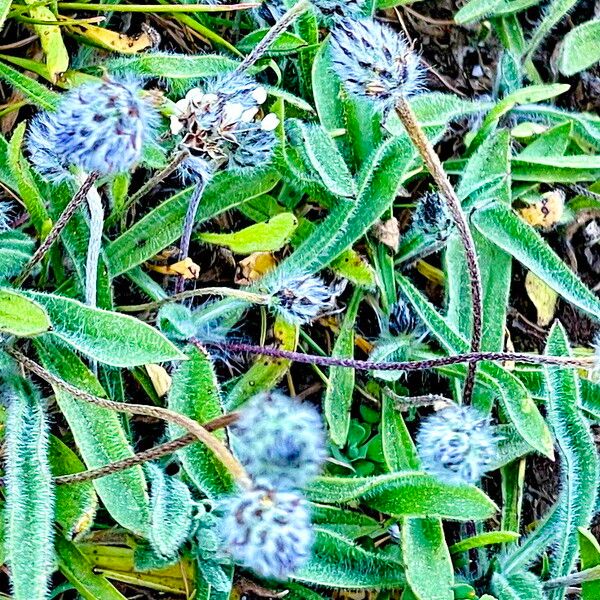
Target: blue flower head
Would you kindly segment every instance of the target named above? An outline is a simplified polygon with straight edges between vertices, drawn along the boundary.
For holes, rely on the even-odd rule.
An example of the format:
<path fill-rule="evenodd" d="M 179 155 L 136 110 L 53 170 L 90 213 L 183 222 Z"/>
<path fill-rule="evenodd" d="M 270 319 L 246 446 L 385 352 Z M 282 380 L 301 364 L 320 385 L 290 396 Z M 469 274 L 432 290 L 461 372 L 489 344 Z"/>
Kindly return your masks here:
<path fill-rule="evenodd" d="M 232 428 L 234 451 L 252 478 L 269 481 L 277 490 L 286 490 L 300 488 L 319 475 L 327 455 L 326 451 L 325 434 L 321 418 L 316 409 L 310 405 L 293 399 L 276 391 L 257 395 L 248 402 L 242 410 L 240 418 Z"/>
<path fill-rule="evenodd" d="M 336 312 L 336 300 L 345 288 L 345 282 L 328 285 L 319 277 L 311 276 L 304 276 L 296 278 L 277 281 L 269 291 L 271 296 L 271 307 L 289 323 L 300 325 L 307 324 L 324 315 Z"/>
<path fill-rule="evenodd" d="M 404 298 L 399 297 L 390 310 L 388 326 L 389 332 L 394 336 L 414 333 L 417 328 L 420 324 L 419 319 L 410 305 L 406 302 Z"/>
<path fill-rule="evenodd" d="M 341 21 L 333 30 L 331 36 L 332 57 L 335 69 L 342 82 L 350 93 L 373 102 L 377 109 L 385 113 L 393 109 L 399 99 L 407 97 L 421 90 L 424 74 L 418 57 L 402 34 L 371 19 L 347 19 Z"/>
<path fill-rule="evenodd" d="M 497 452 L 497 441 L 487 418 L 470 406 L 459 406 L 453 405 L 428 417 L 423 422 L 417 436 L 417 448 L 424 469 L 447 483 L 477 483 L 486 471 Z"/>
<path fill-rule="evenodd" d="M 235 562 L 265 578 L 285 580 L 307 561 L 310 555 L 313 542 L 313 535 L 307 503 L 302 496 L 291 492 L 276 492 L 268 484 L 258 483 L 254 489 L 247 490 L 227 502 L 226 511 L 221 528 L 224 545 Z"/>
<path fill-rule="evenodd" d="M 119 81 L 103 81 L 85 84 L 66 93 L 55 112 L 46 111 L 35 118 L 30 127 L 27 143 L 32 163 L 38 172 L 52 180 L 59 180 L 68 177 L 72 168 L 80 169 L 87 173 L 96 172 L 103 176 L 130 170 L 141 158 L 143 144 L 154 134 L 157 114 L 151 103 L 142 97 L 140 83 L 132 80 Z"/>
<path fill-rule="evenodd" d="M 454 221 L 448 208 L 447 203 L 443 196 L 436 192 L 427 192 L 418 201 L 412 222 L 412 227 L 423 232 L 426 235 L 434 238 L 438 241 L 444 241 L 449 237 L 454 225 Z"/>

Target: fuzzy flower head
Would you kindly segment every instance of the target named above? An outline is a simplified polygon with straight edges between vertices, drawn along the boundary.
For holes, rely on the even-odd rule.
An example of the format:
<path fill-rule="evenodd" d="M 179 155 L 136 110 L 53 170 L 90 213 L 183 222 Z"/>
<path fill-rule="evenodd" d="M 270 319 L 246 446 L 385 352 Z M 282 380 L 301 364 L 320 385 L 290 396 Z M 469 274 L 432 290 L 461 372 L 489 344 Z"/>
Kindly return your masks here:
<path fill-rule="evenodd" d="M 598 334 L 595 339 L 593 344 L 594 350 L 594 360 L 592 368 L 592 374 L 594 378 L 600 381 L 600 334 Z"/>
<path fill-rule="evenodd" d="M 408 97 L 421 90 L 424 74 L 418 57 L 402 34 L 371 19 L 347 19 L 340 22 L 331 34 L 331 48 L 334 67 L 342 82 L 350 93 L 373 102 L 378 109 L 385 113 L 393 109 L 399 99 Z"/>
<path fill-rule="evenodd" d="M 291 492 L 276 492 L 268 485 L 260 483 L 254 489 L 244 491 L 240 495 L 228 501 L 222 525 L 222 534 L 224 545 L 236 563 L 255 572 L 262 577 L 284 581 L 308 560 L 313 542 L 309 510 L 306 502 L 302 496 Z"/>
<path fill-rule="evenodd" d="M 454 226 L 454 222 L 450 212 L 446 201 L 443 196 L 436 192 L 428 192 L 421 197 L 417 204 L 412 223 L 413 228 L 421 230 L 426 235 L 434 238 L 438 241 L 445 241 L 449 236 Z"/>
<path fill-rule="evenodd" d="M 449 483 L 477 483 L 486 471 L 497 451 L 497 441 L 487 418 L 470 406 L 459 406 L 453 405 L 430 416 L 423 421 L 417 437 L 417 447 L 423 467 L 426 471 Z"/>
<path fill-rule="evenodd" d="M 268 480 L 277 490 L 288 490 L 302 487 L 318 475 L 326 458 L 325 434 L 321 418 L 316 409 L 310 405 L 293 399 L 278 391 L 256 395 L 244 406 L 240 418 L 232 428 L 234 448 L 239 459 L 253 479 Z"/>
<path fill-rule="evenodd" d="M 300 325 L 307 324 L 322 316 L 333 313 L 337 311 L 337 299 L 344 289 L 347 282 L 344 281 L 327 285 L 321 278 L 313 276 L 304 276 L 299 278 L 282 281 L 271 290 L 271 307 L 290 323 Z"/>
<path fill-rule="evenodd" d="M 13 216 L 11 204 L 6 201 L 0 201 L 0 233 L 9 230 L 10 228 L 12 217 Z"/>
<path fill-rule="evenodd" d="M 420 324 L 417 316 L 411 307 L 403 298 L 399 297 L 396 303 L 391 308 L 389 316 L 388 328 L 390 333 L 394 336 L 413 333 Z"/>
<path fill-rule="evenodd" d="M 143 144 L 154 134 L 157 114 L 150 102 L 142 97 L 140 83 L 132 80 L 87 83 L 66 93 L 55 111 L 46 111 L 35 118 L 30 128 L 27 142 L 32 164 L 39 173 L 52 180 L 56 181 L 69 177 L 73 168 L 89 173 L 96 172 L 103 176 L 129 171 L 141 158 Z"/>
<path fill-rule="evenodd" d="M 186 178 L 207 181 L 217 171 L 224 168 L 240 168 L 261 166 L 270 160 L 276 141 L 273 131 L 279 124 L 278 118 L 272 113 L 260 118 L 260 110 L 267 97 L 266 90 L 248 77 L 241 76 L 216 81 L 207 89 L 194 88 L 175 104 L 176 112 L 171 118 L 171 133 L 182 136 L 181 146 L 189 151 L 190 157 L 182 164 Z"/>

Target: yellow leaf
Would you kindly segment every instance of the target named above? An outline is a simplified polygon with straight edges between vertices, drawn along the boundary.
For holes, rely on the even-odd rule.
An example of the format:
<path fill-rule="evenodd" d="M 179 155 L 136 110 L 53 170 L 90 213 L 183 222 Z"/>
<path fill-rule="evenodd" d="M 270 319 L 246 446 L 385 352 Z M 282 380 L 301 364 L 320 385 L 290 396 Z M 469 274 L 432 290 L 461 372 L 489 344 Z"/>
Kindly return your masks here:
<path fill-rule="evenodd" d="M 235 283 L 242 285 L 248 285 L 262 278 L 265 274 L 273 269 L 277 264 L 275 259 L 271 253 L 265 252 L 256 252 L 239 262 L 235 278 Z"/>
<path fill-rule="evenodd" d="M 528 295 L 535 307 L 537 312 L 537 324 L 540 326 L 546 326 L 550 324 L 554 317 L 558 295 L 555 291 L 550 288 L 545 282 L 530 271 L 527 274 L 525 281 L 526 290 Z"/>
<path fill-rule="evenodd" d="M 147 263 L 148 268 L 164 275 L 181 276 L 185 279 L 196 279 L 200 273 L 200 267 L 190 258 L 188 257 L 183 260 L 170 265 L 154 265 Z"/>
<path fill-rule="evenodd" d="M 172 383 L 172 379 L 165 369 L 161 366 L 156 364 L 146 364 L 145 367 L 154 388 L 159 398 L 164 396 L 169 392 Z"/>
<path fill-rule="evenodd" d="M 46 65 L 50 79 L 55 83 L 60 74 L 66 72 L 69 66 L 69 55 L 63 41 L 61 30 L 58 25 L 44 25 L 34 24 L 33 26 L 35 31 L 38 35 L 46 58 Z M 31 17 L 39 21 L 56 21 L 56 17 L 51 10 L 44 6 L 33 7 L 29 12 Z M 29 4 L 34 3 L 30 1 Z"/>
<path fill-rule="evenodd" d="M 535 227 L 546 229 L 550 229 L 560 222 L 564 214 L 565 196 L 563 192 L 559 190 L 554 190 L 542 194 L 540 200 L 532 203 L 525 207 L 518 209 L 519 214 L 526 222 Z"/>
<path fill-rule="evenodd" d="M 84 38 L 93 44 L 109 50 L 123 54 L 135 54 L 144 51 L 153 46 L 153 42 L 149 34 L 145 32 L 132 36 L 127 35 L 85 23 L 69 26 L 70 31 Z"/>

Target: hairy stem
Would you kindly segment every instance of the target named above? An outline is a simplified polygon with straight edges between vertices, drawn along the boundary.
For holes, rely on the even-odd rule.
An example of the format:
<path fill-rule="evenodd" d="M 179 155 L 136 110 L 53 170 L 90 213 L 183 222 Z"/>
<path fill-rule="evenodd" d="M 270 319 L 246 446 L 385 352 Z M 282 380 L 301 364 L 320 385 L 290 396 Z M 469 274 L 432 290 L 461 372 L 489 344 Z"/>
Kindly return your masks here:
<path fill-rule="evenodd" d="M 121 210 L 117 213 L 111 214 L 106 223 L 108 227 L 114 225 L 118 218 L 125 215 L 130 208 L 160 183 L 174 172 L 190 153 L 186 150 L 183 150 L 175 155 L 175 156 L 167 166 L 159 172 L 154 175 L 138 190 L 128 198 Z"/>
<path fill-rule="evenodd" d="M 460 202 L 436 152 L 419 124 L 415 114 L 407 100 L 403 98 L 397 102 L 396 111 L 404 126 L 410 138 L 418 150 L 425 164 L 445 199 L 454 221 L 464 247 L 470 283 L 472 304 L 473 323 L 472 328 L 471 351 L 475 353 L 481 349 L 483 318 L 483 295 L 481 274 L 478 263 L 475 244 L 465 215 Z M 476 362 L 469 363 L 464 389 L 464 400 L 468 403 L 471 397 L 475 380 Z"/>
<path fill-rule="evenodd" d="M 19 286 L 30 276 L 37 264 L 41 262 L 67 225 L 74 214 L 87 198 L 88 193 L 98 178 L 99 173 L 91 172 L 66 207 L 43 242 L 15 281 L 15 285 Z"/>
<path fill-rule="evenodd" d="M 562 577 L 553 579 L 548 581 L 543 585 L 546 590 L 568 587 L 578 585 L 590 581 L 600 580 L 600 565 Z"/>
<path fill-rule="evenodd" d="M 92 186 L 87 195 L 87 202 L 90 215 L 89 224 L 89 237 L 86 260 L 85 289 L 85 303 L 89 306 L 95 307 L 97 299 L 97 286 L 98 270 L 102 241 L 102 234 L 104 226 L 104 215 L 101 198 L 96 188 Z"/>
<path fill-rule="evenodd" d="M 267 295 L 249 292 L 238 289 L 222 287 L 208 287 L 198 289 L 185 291 L 157 301 L 134 305 L 119 306 L 116 310 L 127 313 L 134 312 L 141 312 L 158 308 L 167 303 L 176 302 L 199 296 L 214 295 L 237 298 L 251 303 L 264 305 L 269 303 L 270 297 Z"/>
<path fill-rule="evenodd" d="M 463 363 L 474 364 L 483 361 L 512 361 L 527 364 L 550 364 L 574 368 L 592 368 L 593 364 L 592 359 L 583 358 L 581 359 L 566 357 L 504 352 L 482 352 L 468 353 L 416 361 L 392 362 L 376 362 L 372 361 L 313 355 L 299 352 L 283 350 L 278 348 L 266 347 L 243 343 L 202 341 L 191 338 L 191 342 L 201 348 L 205 346 L 218 348 L 231 352 L 247 353 L 284 359 L 306 364 L 330 367 L 342 367 L 367 371 L 414 371 L 423 370 Z"/>
<path fill-rule="evenodd" d="M 78 483 L 97 479 L 121 471 L 128 469 L 173 453 L 193 443 L 198 441 L 194 434 L 189 433 L 180 437 L 124 459 L 116 461 L 104 466 L 72 474 L 59 476 L 54 478 L 55 484 L 60 485 Z M 212 432 L 230 425 L 236 422 L 239 417 L 239 413 L 229 413 L 203 424 L 204 429 L 209 432 Z"/>
<path fill-rule="evenodd" d="M 180 250 L 179 259 L 183 260 L 188 257 L 190 243 L 197 211 L 206 185 L 205 181 L 200 181 L 196 186 L 191 197 L 185 217 L 182 236 L 180 244 Z M 175 290 L 176 293 L 184 292 L 185 280 L 181 275 L 177 280 Z"/>
<path fill-rule="evenodd" d="M 173 423 L 185 429 L 208 447 L 229 471 L 239 484 L 246 487 L 251 485 L 250 479 L 242 466 L 222 442 L 212 435 L 197 422 L 185 416 L 165 408 L 160 407 L 118 402 L 92 395 L 85 392 L 55 376 L 44 368 L 15 349 L 6 349 L 10 354 L 24 367 L 45 381 L 66 391 L 75 398 L 109 410 L 128 414 L 144 416 Z"/>
<path fill-rule="evenodd" d="M 262 39 L 244 59 L 235 70 L 232 75 L 236 76 L 246 71 L 256 63 L 265 53 L 276 39 L 304 12 L 311 6 L 309 0 L 301 0 L 288 10 L 273 26 Z"/>

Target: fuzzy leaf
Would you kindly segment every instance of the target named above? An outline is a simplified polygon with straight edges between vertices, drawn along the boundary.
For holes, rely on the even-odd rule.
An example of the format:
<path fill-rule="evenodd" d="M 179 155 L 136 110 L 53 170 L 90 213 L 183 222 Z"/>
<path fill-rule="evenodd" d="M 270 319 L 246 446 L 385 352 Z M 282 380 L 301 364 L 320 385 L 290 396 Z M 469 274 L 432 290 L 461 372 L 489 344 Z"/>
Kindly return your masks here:
<path fill-rule="evenodd" d="M 0 333 L 3 333 L 20 337 L 32 337 L 46 332 L 50 329 L 51 325 L 48 315 L 42 306 L 15 291 L 7 289 L 0 289 Z"/>
<path fill-rule="evenodd" d="M 451 554 L 455 554 L 468 551 L 472 549 L 495 544 L 501 544 L 513 542 L 519 539 L 519 533 L 508 531 L 492 531 L 490 532 L 486 532 L 464 539 L 452 545 L 449 549 Z"/>
<path fill-rule="evenodd" d="M 202 424 L 223 414 L 220 392 L 211 360 L 209 355 L 195 347 L 191 346 L 185 350 L 189 360 L 183 362 L 173 374 L 172 383 L 168 398 L 168 405 L 170 409 L 191 418 Z M 179 450 L 179 455 L 186 473 L 198 488 L 210 497 L 217 497 L 232 491 L 233 483 L 231 476 L 210 450 L 202 444 L 196 443 Z M 169 430 L 172 437 L 177 437 L 186 433 L 180 426 L 169 424 Z M 222 430 L 213 434 L 224 442 L 226 436 Z"/>
<path fill-rule="evenodd" d="M 596 319 L 600 318 L 600 301 L 559 257 L 535 230 L 516 215 L 509 207 L 497 204 L 493 204 L 476 212 L 472 218 L 475 225 L 480 232 L 495 244 L 512 255 L 565 299 L 588 313 Z"/>
<path fill-rule="evenodd" d="M 544 598 L 544 593 L 539 578 L 532 573 L 527 572 L 505 575 L 498 573 L 494 573 L 492 577 L 492 590 L 499 600 L 539 600 Z"/>
<path fill-rule="evenodd" d="M 578 535 L 579 550 L 581 561 L 581 570 L 592 568 L 600 565 L 600 545 L 598 541 L 590 531 L 584 528 L 578 528 Z M 582 583 L 581 596 L 582 600 L 594 600 L 600 597 L 600 581 L 590 581 Z"/>
<path fill-rule="evenodd" d="M 11 571 L 12 597 L 16 600 L 46 600 L 49 578 L 53 571 L 53 553 L 54 487 L 48 460 L 48 430 L 44 408 L 38 392 L 25 380 L 18 379 L 13 382 L 10 394 L 6 430 L 6 559 Z"/>
<path fill-rule="evenodd" d="M 5 81 L 24 94 L 25 97 L 31 100 L 34 105 L 46 110 L 52 110 L 56 108 L 61 98 L 60 94 L 53 92 L 49 89 L 28 76 L 22 74 L 4 63 L 0 62 L 0 79 Z"/>
<path fill-rule="evenodd" d="M 75 300 L 56 295 L 33 292 L 27 294 L 45 308 L 49 315 L 52 326 L 52 336 L 56 336 L 93 359 L 116 367 L 130 367 L 150 363 L 185 359 L 184 355 L 159 332 L 142 321 L 126 315 L 89 307 Z"/>
<path fill-rule="evenodd" d="M 148 464 L 147 468 L 151 481 L 151 519 L 149 535 L 149 540 L 155 552 L 163 557 L 168 558 L 174 557 L 189 535 L 192 523 L 193 500 L 189 489 L 185 483 L 176 477 L 166 475 L 161 468 L 153 464 Z"/>
<path fill-rule="evenodd" d="M 350 424 L 350 413 L 354 390 L 355 370 L 341 367 L 331 367 L 329 371 L 328 383 L 323 402 L 323 409 L 329 428 L 329 433 L 333 443 L 340 447 L 345 445 Z M 352 358 L 354 349 L 354 324 L 362 295 L 360 291 L 354 293 L 348 307 L 332 352 L 332 356 Z"/>
<path fill-rule="evenodd" d="M 69 425 L 78 448 L 87 467 L 92 468 L 103 466 L 115 461 L 133 456 L 133 450 L 129 444 L 119 417 L 115 412 L 85 403 L 75 398 L 57 386 L 54 390 L 58 404 Z M 93 481 L 95 488 L 104 505 L 116 522 L 138 535 L 146 535 L 150 518 L 145 480 L 141 467 L 137 466 Z M 36 347 L 44 366 L 56 376 L 89 393 L 103 397 L 105 393 L 98 381 L 77 356 L 70 349 L 46 339 L 43 344 L 37 343 Z"/>
<path fill-rule="evenodd" d="M 124 73 L 136 73 L 140 75 L 173 79 L 193 79 L 213 77 L 232 71 L 238 64 L 235 60 L 219 55 L 192 55 L 152 52 L 129 57 L 125 57 L 109 61 L 107 67 L 111 72 Z"/>
<path fill-rule="evenodd" d="M 581 413 L 580 385 L 576 370 L 546 365 L 548 389 L 548 418 L 554 433 L 561 457 L 560 465 L 562 487 L 557 505 L 558 517 L 558 527 L 555 532 L 551 565 L 551 574 L 554 578 L 568 575 L 574 567 L 578 550 L 577 537 L 578 527 L 588 528 L 594 513 L 594 507 L 600 476 L 600 465 L 593 436 L 586 420 Z M 556 322 L 549 335 L 546 348 L 546 354 L 554 356 L 570 356 L 570 350 L 566 333 L 560 324 Z M 565 594 L 564 588 L 548 592 L 548 600 L 562 599 Z"/>
<path fill-rule="evenodd" d="M 593 20 L 584 23 L 570 30 L 563 39 L 558 62 L 559 69 L 564 75 L 571 76 L 590 67 L 600 60 L 600 20 Z"/>
<path fill-rule="evenodd" d="M 395 405 L 394 401 L 388 394 L 384 394 L 383 400 L 381 421 L 382 447 L 388 470 L 393 473 L 394 472 L 419 469 L 420 463 L 415 446 L 411 438 L 401 413 Z"/>
<path fill-rule="evenodd" d="M 293 577 L 297 581 L 336 588 L 366 589 L 375 588 L 381 589 L 402 587 L 404 583 L 401 564 L 381 554 L 377 554 L 363 549 L 344 537 L 319 528 L 315 528 L 316 537 L 311 558 Z"/>
<path fill-rule="evenodd" d="M 452 562 L 445 539 L 441 521 L 437 519 L 421 519 L 409 518 L 404 520 L 402 528 L 402 551 L 403 561 L 406 566 L 406 577 L 412 591 L 419 600 L 454 600 L 454 595 L 452 589 L 454 582 L 454 575 Z"/>
<path fill-rule="evenodd" d="M 312 501 L 336 504 L 342 504 L 361 499 L 369 506 L 392 516 L 438 517 L 459 520 L 483 520 L 494 515 L 497 507 L 485 494 L 475 487 L 467 484 L 451 485 L 440 481 L 429 474 L 418 472 L 402 472 L 369 478 L 363 477 L 348 478 L 326 477 L 318 478 L 308 489 L 308 496 Z"/>
<path fill-rule="evenodd" d="M 26 235 L 18 231 L 6 231 L 0 233 L 0 284 L 17 275 L 30 259 L 33 251 L 34 245 L 33 241 Z"/>
<path fill-rule="evenodd" d="M 266 252 L 279 250 L 289 241 L 298 224 L 298 220 L 293 213 L 280 213 L 264 222 L 255 224 L 236 232 L 230 233 L 202 233 L 197 238 L 202 242 L 227 247 L 233 252 L 239 254 L 250 254 L 254 252 Z"/>

